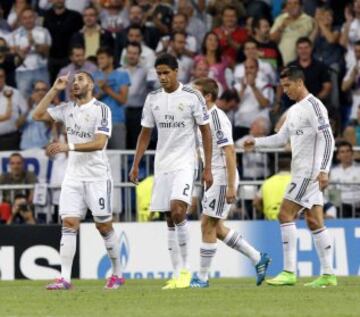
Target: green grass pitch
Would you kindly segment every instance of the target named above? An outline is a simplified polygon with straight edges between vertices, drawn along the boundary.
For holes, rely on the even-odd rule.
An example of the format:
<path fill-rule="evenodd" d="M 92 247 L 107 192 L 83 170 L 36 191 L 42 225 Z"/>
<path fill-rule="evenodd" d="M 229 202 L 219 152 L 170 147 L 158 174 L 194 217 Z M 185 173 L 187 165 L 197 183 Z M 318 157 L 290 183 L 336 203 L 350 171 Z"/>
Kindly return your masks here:
<path fill-rule="evenodd" d="M 264 316 L 285 317 L 299 316 L 304 317 L 335 317 L 360 316 L 360 277 L 354 277 L 338 278 L 339 286 L 325 289 L 311 289 L 303 287 L 303 283 L 312 280 L 308 278 L 300 279 L 297 285 L 292 287 L 273 287 L 266 285 L 259 287 L 254 286 L 254 279 L 217 279 L 211 280 L 211 287 L 207 289 L 190 289 L 161 291 L 161 287 L 165 281 L 157 280 L 129 280 L 121 289 L 109 291 L 103 290 L 104 281 L 74 280 L 75 289 L 69 291 L 47 291 L 43 288 L 46 282 L 21 280 L 8 282 L 0 281 L 0 317 L 15 316 L 93 316 L 106 317 L 110 316 L 159 317 L 175 317 L 179 316 L 190 317 L 205 316 L 218 317 L 223 316 L 260 317 Z"/>

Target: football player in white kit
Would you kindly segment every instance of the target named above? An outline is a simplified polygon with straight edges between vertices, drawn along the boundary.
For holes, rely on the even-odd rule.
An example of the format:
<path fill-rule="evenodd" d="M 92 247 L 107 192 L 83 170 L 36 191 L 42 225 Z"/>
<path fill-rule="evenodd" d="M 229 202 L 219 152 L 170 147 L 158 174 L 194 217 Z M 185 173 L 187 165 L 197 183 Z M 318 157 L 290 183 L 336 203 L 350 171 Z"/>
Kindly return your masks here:
<path fill-rule="evenodd" d="M 312 233 L 314 242 L 320 262 L 322 275 L 310 283 L 305 284 L 305 286 L 318 287 L 337 286 L 337 279 L 333 272 L 332 257 L 332 244 L 323 219 L 323 190 L 328 186 L 328 175 L 332 159 L 334 147 L 334 140 L 329 121 L 327 110 L 321 101 L 308 92 L 304 84 L 304 75 L 301 69 L 294 67 L 288 67 L 280 75 L 282 88 L 290 99 L 297 101 L 287 112 L 286 120 L 277 134 L 266 137 L 244 140 L 245 151 L 263 147 L 277 147 L 285 145 L 290 138 L 292 153 L 292 163 L 291 170 L 292 178 L 281 206 L 279 216 L 281 235 L 283 246 L 284 267 L 282 272 L 272 279 L 265 281 L 271 285 L 294 285 L 297 279 L 296 274 L 297 263 L 296 259 L 297 237 L 295 218 L 299 212 L 304 211 L 307 224 Z"/>
<path fill-rule="evenodd" d="M 212 133 L 212 162 L 213 184 L 209 190 L 205 191 L 202 203 L 203 213 L 201 220 L 202 238 L 202 242 L 200 248 L 200 266 L 199 275 L 191 280 L 190 287 L 195 288 L 204 288 L 209 287 L 209 270 L 217 249 L 217 239 L 223 241 L 226 245 L 247 256 L 252 262 L 256 270 L 257 278 L 256 284 L 261 285 L 266 275 L 266 271 L 270 261 L 269 256 L 265 253 L 261 253 L 253 247 L 237 232 L 225 226 L 224 221 L 227 217 L 231 207 L 231 204 L 235 202 L 239 176 L 236 165 L 236 156 L 232 134 L 232 127 L 230 121 L 225 113 L 215 105 L 218 94 L 218 85 L 213 79 L 207 78 L 200 78 L 193 83 L 194 87 L 202 93 L 208 108 L 210 119 L 210 126 Z M 199 143 L 201 144 L 201 138 L 199 135 Z"/>
<path fill-rule="evenodd" d="M 107 281 L 105 288 L 114 290 L 124 283 L 121 271 L 119 252 L 118 239 L 113 229 L 112 222 L 112 181 L 110 167 L 105 151 L 108 140 L 111 135 L 112 120 L 109 107 L 93 98 L 94 82 L 90 74 L 81 71 L 75 74 L 72 84 L 73 101 L 66 102 L 53 108 L 48 108 L 51 102 L 58 93 L 66 89 L 69 79 L 69 75 L 59 77 L 48 92 L 35 109 L 33 115 L 34 120 L 52 123 L 53 121 L 63 122 L 66 128 L 68 143 L 53 143 L 48 146 L 47 151 L 49 155 L 54 155 L 60 152 L 68 152 L 68 164 L 61 190 L 59 208 L 59 213 L 62 219 L 62 235 L 60 245 L 61 271 L 61 277 L 55 280 L 55 282 L 47 286 L 48 290 L 70 289 L 72 287 L 71 280 L 71 273 L 73 260 L 76 250 L 76 238 L 81 219 L 85 216 L 87 209 L 91 210 L 97 228 L 104 240 L 105 246 L 112 264 L 112 275 Z"/>
<path fill-rule="evenodd" d="M 191 202 L 196 163 L 196 131 L 199 126 L 203 139 L 205 158 L 205 164 L 203 178 L 206 189 L 210 188 L 212 183 L 211 164 L 211 133 L 209 125 L 209 118 L 204 99 L 199 92 L 181 84 L 177 79 L 178 64 L 176 58 L 169 54 L 163 54 L 156 59 L 155 66 L 158 78 L 162 87 L 148 94 L 144 106 L 141 124 L 142 128 L 138 138 L 133 165 L 129 174 L 130 181 L 137 184 L 138 180 L 138 167 L 141 159 L 150 142 L 152 128 L 157 127 L 158 137 L 155 159 L 155 172 L 150 211 L 165 213 L 168 227 L 168 247 L 174 271 L 173 278 L 169 280 L 163 289 L 185 288 L 190 285 L 191 275 L 188 260 L 189 237 L 186 213 L 188 206 Z"/>

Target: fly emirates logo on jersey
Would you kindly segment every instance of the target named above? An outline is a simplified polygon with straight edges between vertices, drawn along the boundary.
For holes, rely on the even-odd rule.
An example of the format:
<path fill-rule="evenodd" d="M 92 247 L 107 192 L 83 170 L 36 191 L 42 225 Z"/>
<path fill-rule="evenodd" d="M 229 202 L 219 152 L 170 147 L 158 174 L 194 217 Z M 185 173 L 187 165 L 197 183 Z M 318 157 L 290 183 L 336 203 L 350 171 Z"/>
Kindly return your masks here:
<path fill-rule="evenodd" d="M 74 127 L 67 127 L 66 130 L 68 135 L 74 135 L 81 138 L 91 138 L 93 137 L 93 133 L 84 131 L 81 131 L 81 127 L 79 125 L 75 124 Z"/>
<path fill-rule="evenodd" d="M 176 121 L 175 115 L 167 114 L 165 115 L 164 116 L 164 121 L 159 121 L 158 126 L 160 128 L 185 128 L 186 126 L 184 121 Z"/>

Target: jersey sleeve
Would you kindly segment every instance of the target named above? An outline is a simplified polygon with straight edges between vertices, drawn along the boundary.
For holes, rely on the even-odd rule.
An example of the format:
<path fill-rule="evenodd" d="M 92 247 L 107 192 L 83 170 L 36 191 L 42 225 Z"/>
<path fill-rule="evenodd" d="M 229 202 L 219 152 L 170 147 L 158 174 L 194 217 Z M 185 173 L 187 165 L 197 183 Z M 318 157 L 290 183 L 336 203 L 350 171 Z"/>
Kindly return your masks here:
<path fill-rule="evenodd" d="M 110 108 L 106 105 L 105 104 L 101 104 L 98 109 L 99 113 L 96 117 L 95 134 L 103 134 L 109 137 L 110 138 L 111 137 L 112 127 L 112 116 Z"/>
<path fill-rule="evenodd" d="M 315 99 L 309 99 L 312 105 L 312 109 L 307 110 L 307 116 L 310 123 L 312 127 L 315 131 L 318 137 L 318 141 L 315 155 L 321 159 L 320 171 L 329 173 L 331 165 L 335 144 L 334 138 L 332 132 L 327 112 L 325 107 L 320 105 Z"/>
<path fill-rule="evenodd" d="M 58 122 L 62 122 L 65 123 L 65 112 L 69 105 L 69 103 L 63 103 L 59 105 L 51 108 L 48 108 L 47 111 L 54 121 Z"/>
<path fill-rule="evenodd" d="M 155 127 L 155 119 L 152 112 L 150 100 L 150 96 L 148 95 L 145 101 L 145 102 L 142 113 L 141 124 L 144 127 L 151 128 Z"/>
<path fill-rule="evenodd" d="M 215 137 L 217 144 L 220 148 L 228 145 L 232 145 L 234 144 L 232 136 L 232 129 L 230 121 L 225 117 L 221 115 L 219 117 L 221 121 L 220 120 L 221 124 L 220 129 L 216 130 L 215 133 Z"/>
<path fill-rule="evenodd" d="M 199 125 L 205 125 L 209 123 L 209 116 L 207 108 L 205 101 L 200 92 L 196 91 L 194 95 L 194 102 L 192 110 L 192 114 L 194 118 L 196 123 Z"/>

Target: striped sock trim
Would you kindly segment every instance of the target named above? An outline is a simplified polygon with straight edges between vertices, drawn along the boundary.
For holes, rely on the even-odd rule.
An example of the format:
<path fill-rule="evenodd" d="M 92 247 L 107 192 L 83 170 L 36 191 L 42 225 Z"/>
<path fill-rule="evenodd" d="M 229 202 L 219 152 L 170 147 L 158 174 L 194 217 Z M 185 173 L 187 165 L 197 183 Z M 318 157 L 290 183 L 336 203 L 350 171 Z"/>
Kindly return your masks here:
<path fill-rule="evenodd" d="M 316 235 L 326 230 L 327 228 L 326 227 L 322 227 L 322 228 L 312 231 L 312 234 L 315 235 Z"/>
<path fill-rule="evenodd" d="M 72 228 L 64 227 L 62 227 L 62 235 L 75 235 L 77 234 L 77 230 Z"/>
<path fill-rule="evenodd" d="M 168 227 L 168 231 L 175 231 L 175 227 Z"/>
<path fill-rule="evenodd" d="M 174 225 L 177 227 L 181 227 L 186 225 L 187 223 L 187 219 L 186 219 L 181 222 L 177 224 Z"/>
<path fill-rule="evenodd" d="M 280 227 L 293 226 L 295 226 L 295 223 L 293 222 L 289 223 L 280 224 Z"/>
<path fill-rule="evenodd" d="M 105 240 L 109 240 L 111 237 L 112 239 L 112 237 L 115 233 L 115 231 L 113 230 L 109 232 L 103 235 L 102 235 Z"/>

